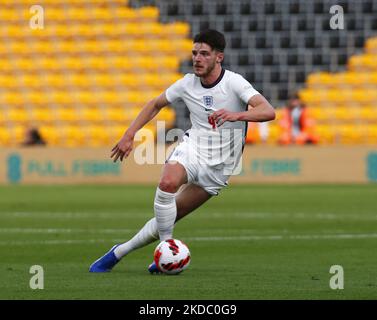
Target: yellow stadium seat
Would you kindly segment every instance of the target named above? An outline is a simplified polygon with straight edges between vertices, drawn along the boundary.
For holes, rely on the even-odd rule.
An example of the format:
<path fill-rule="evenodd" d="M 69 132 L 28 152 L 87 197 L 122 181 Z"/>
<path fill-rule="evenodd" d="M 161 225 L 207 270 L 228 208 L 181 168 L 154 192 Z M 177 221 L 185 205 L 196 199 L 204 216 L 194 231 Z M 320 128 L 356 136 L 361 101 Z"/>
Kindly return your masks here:
<path fill-rule="evenodd" d="M 114 67 L 118 67 L 118 66 L 125 70 L 128 70 L 134 67 L 133 61 L 130 58 L 126 57 L 117 57 L 117 58 L 114 62 Z"/>
<path fill-rule="evenodd" d="M 360 118 L 364 120 L 377 121 L 377 108 L 365 107 L 361 108 L 360 109 Z"/>
<path fill-rule="evenodd" d="M 369 78 L 368 82 L 369 81 L 368 85 L 376 86 L 377 84 L 377 71 L 369 73 Z"/>
<path fill-rule="evenodd" d="M 125 133 L 127 129 L 127 125 L 117 124 L 113 125 L 115 126 L 110 126 L 108 129 L 109 132 L 111 137 L 112 137 L 116 140 L 117 143 L 119 139 L 122 138 L 123 134 Z"/>
<path fill-rule="evenodd" d="M 305 103 L 309 106 L 316 105 L 320 104 L 324 102 L 328 103 L 329 101 L 327 91 L 323 90 L 316 90 L 304 89 L 299 92 L 300 97 L 303 101 Z"/>
<path fill-rule="evenodd" d="M 84 104 L 88 105 L 93 104 L 99 101 L 98 98 L 98 94 L 99 96 L 100 92 L 82 91 L 75 91 L 72 98 L 71 102 L 75 102 L 78 104 Z"/>
<path fill-rule="evenodd" d="M 48 146 L 59 146 L 61 141 L 61 134 L 60 136 L 59 131 L 55 126 L 47 125 L 43 125 L 39 128 L 40 130 L 41 135 L 46 142 Z"/>
<path fill-rule="evenodd" d="M 376 101 L 377 97 L 377 92 L 374 90 L 353 90 L 352 93 L 352 97 L 354 101 L 359 103 L 362 104 L 370 104 Z"/>
<path fill-rule="evenodd" d="M 137 36 L 148 37 L 154 38 L 155 37 L 161 37 L 166 31 L 164 26 L 156 22 L 153 22 L 149 23 L 137 24 L 137 28 L 133 29 L 131 33 Z"/>
<path fill-rule="evenodd" d="M 158 68 L 158 65 L 156 60 L 150 57 L 140 56 L 141 57 L 136 57 L 133 59 L 131 60 L 136 64 L 134 65 L 138 67 L 136 68 L 141 68 L 149 71 L 152 70 L 154 70 Z"/>
<path fill-rule="evenodd" d="M 130 122 L 134 120 L 139 114 L 141 112 L 142 108 L 136 107 L 131 107 L 133 108 L 129 108 L 125 113 L 125 120 Z"/>
<path fill-rule="evenodd" d="M 335 133 L 332 127 L 333 126 L 325 125 L 317 125 L 316 128 L 317 132 L 319 136 L 320 143 L 325 144 L 330 144 L 335 142 Z"/>
<path fill-rule="evenodd" d="M 85 126 L 84 130 L 86 137 L 87 142 L 89 147 L 97 147 L 109 145 L 112 142 L 110 138 L 110 135 L 106 127 L 102 126 L 91 125 L 86 127 Z"/>
<path fill-rule="evenodd" d="M 112 19 L 113 17 L 112 12 L 106 8 L 95 7 L 91 9 L 93 10 L 84 10 L 85 15 L 86 14 L 101 20 L 102 19 Z"/>
<path fill-rule="evenodd" d="M 102 51 L 100 50 L 105 48 L 111 52 L 115 52 L 120 53 L 126 52 L 127 49 L 125 45 L 122 41 L 114 40 L 108 40 L 110 41 L 106 41 L 104 45 L 105 47 L 99 46 L 97 42 L 95 41 L 92 42 L 91 45 L 90 51 L 95 52 Z"/>
<path fill-rule="evenodd" d="M 115 35 L 119 36 L 119 35 L 123 34 L 123 30 L 117 25 L 112 23 L 104 23 L 100 25 L 97 25 L 96 23 L 94 30 L 98 31 L 96 33 L 97 35 L 100 34 Z M 91 30 L 90 26 L 87 27 L 89 27 L 88 30 L 89 31 Z M 98 26 L 98 30 L 97 29 Z"/>
<path fill-rule="evenodd" d="M 101 74 L 99 73 L 92 77 L 94 81 L 97 85 L 102 86 L 113 88 L 117 83 L 120 84 L 120 78 L 119 74 L 112 75 L 112 76 L 105 74 Z"/>
<path fill-rule="evenodd" d="M 0 27 L 0 35 L 5 36 L 9 36 L 10 38 L 14 38 L 22 36 L 22 32 L 23 30 L 22 28 L 18 28 L 16 25 L 6 24 L 5 24 Z"/>
<path fill-rule="evenodd" d="M 136 37 L 140 36 L 140 31 L 139 24 L 137 23 L 128 23 L 124 25 L 122 25 L 122 28 L 123 34 L 127 34 L 129 38 L 130 37 Z"/>
<path fill-rule="evenodd" d="M 53 58 L 45 57 L 38 61 L 38 66 L 39 68 L 51 70 L 52 69 L 56 69 L 57 65 L 57 60 Z"/>
<path fill-rule="evenodd" d="M 271 124 L 268 125 L 268 129 L 267 144 L 276 144 L 281 134 L 281 130 L 279 126 L 271 123 Z"/>
<path fill-rule="evenodd" d="M 31 88 L 34 90 L 35 88 L 40 87 L 42 83 L 41 78 L 37 77 L 39 76 L 34 75 L 22 74 L 24 75 L 20 75 L 17 79 L 13 79 L 15 87 L 16 86 L 26 88 Z"/>
<path fill-rule="evenodd" d="M 343 87 L 348 85 L 349 76 L 347 75 L 348 74 L 343 72 L 341 73 L 332 74 L 330 83 L 328 85 L 331 87 L 337 87 L 335 88 Z"/>
<path fill-rule="evenodd" d="M 0 127 L 0 146 L 6 146 L 11 145 L 13 141 L 12 138 L 10 131 L 8 128 L 1 126 Z"/>
<path fill-rule="evenodd" d="M 60 41 L 55 42 L 57 43 L 53 43 L 46 41 L 34 41 L 36 42 L 31 42 L 29 46 L 23 46 L 22 51 L 23 49 L 25 53 L 41 55 L 39 54 L 49 54 L 53 51 L 59 51 L 59 45 Z"/>
<path fill-rule="evenodd" d="M 5 110 L 1 109 L 0 110 L 0 126 L 2 126 L 7 122 L 7 118 L 5 114 Z"/>
<path fill-rule="evenodd" d="M 359 105 L 359 107 L 354 107 L 350 106 L 352 107 L 341 107 L 339 108 L 345 111 L 342 111 L 346 113 L 347 114 L 343 115 L 345 121 L 354 121 L 360 119 L 362 119 L 362 109 Z"/>
<path fill-rule="evenodd" d="M 13 108 L 9 110 L 8 111 L 8 117 L 9 121 L 16 123 L 25 123 L 29 121 L 30 121 L 30 119 L 28 113 L 25 109 Z"/>
<path fill-rule="evenodd" d="M 111 105 L 125 102 L 121 96 L 122 94 L 115 91 L 103 90 L 105 91 L 101 91 L 97 92 L 95 97 L 97 101 L 101 101 L 106 105 Z"/>
<path fill-rule="evenodd" d="M 11 41 L 3 44 L 4 47 L 4 51 L 7 52 L 12 53 L 10 52 L 28 53 L 29 51 L 28 47 L 21 41 L 15 40 L 16 41 Z"/>
<path fill-rule="evenodd" d="M 53 91 L 48 93 L 48 98 L 50 102 L 51 103 L 59 105 L 65 105 L 76 102 L 75 101 L 74 98 L 74 96 L 68 92 L 62 91 Z M 47 95 L 46 98 L 47 100 Z"/>
<path fill-rule="evenodd" d="M 46 74 L 37 81 L 39 81 L 47 86 L 52 87 L 63 87 L 69 84 L 66 78 L 60 74 L 50 73 L 52 74 Z"/>
<path fill-rule="evenodd" d="M 75 122 L 79 121 L 79 116 L 78 111 L 74 108 L 73 108 L 62 107 L 57 109 L 55 114 L 56 120 L 56 121 L 67 122 L 67 123 L 71 122 Z"/>
<path fill-rule="evenodd" d="M 377 37 L 373 37 L 375 38 L 371 38 L 366 41 L 366 45 L 365 45 L 367 53 L 372 54 L 377 54 Z"/>
<path fill-rule="evenodd" d="M 103 116 L 100 109 L 99 108 L 95 108 L 83 107 L 85 108 L 81 108 L 80 112 L 81 116 L 81 120 L 91 123 L 97 123 L 103 121 Z"/>
<path fill-rule="evenodd" d="M 11 69 L 10 61 L 8 59 L 0 58 L 0 68 L 3 70 L 7 70 Z M 1 44 L 0 46 L 0 53 L 1 51 Z"/>
<path fill-rule="evenodd" d="M 14 144 L 18 145 L 24 141 L 25 137 L 26 127 L 25 125 L 15 124 L 10 128 L 10 134 L 12 138 Z"/>
<path fill-rule="evenodd" d="M 76 126 L 71 125 L 67 126 L 63 126 L 58 129 L 61 130 L 62 137 L 64 145 L 68 147 L 76 147 L 85 145 L 86 142 L 84 129 L 80 126 Z"/>
<path fill-rule="evenodd" d="M 90 56 L 86 59 L 82 60 L 72 57 L 63 57 L 65 58 L 61 58 L 57 59 L 57 66 L 60 66 L 63 70 L 66 69 L 82 69 L 86 67 L 89 67 L 89 65 L 88 65 L 91 60 Z"/>
<path fill-rule="evenodd" d="M 122 9 L 122 7 L 117 10 L 117 16 L 118 18 L 122 18 L 126 21 L 136 21 L 138 17 L 137 11 L 135 10 L 130 10 L 129 8 L 123 7 Z"/>
<path fill-rule="evenodd" d="M 371 125 L 370 124 L 367 128 L 367 143 L 375 145 L 377 144 L 377 125 L 375 124 Z"/>
<path fill-rule="evenodd" d="M 9 105 L 19 105 L 24 103 L 25 102 L 26 102 L 24 98 L 21 94 L 18 94 L 13 92 L 7 91 L 9 92 L 0 93 L 0 101 Z"/>
<path fill-rule="evenodd" d="M 159 15 L 159 11 L 158 8 L 154 7 L 141 7 L 141 8 L 137 10 L 137 16 L 139 20 L 145 22 L 150 21 L 152 22 L 157 20 Z"/>
<path fill-rule="evenodd" d="M 369 74 L 371 73 L 364 73 L 358 72 L 360 73 L 351 72 L 347 72 L 349 73 L 345 73 L 345 78 L 344 76 L 343 82 L 348 85 L 354 86 L 355 87 L 364 86 L 368 85 L 370 77 Z M 342 85 L 342 83 L 339 83 L 339 85 Z"/>
<path fill-rule="evenodd" d="M 104 120 L 109 122 L 111 123 L 115 122 L 119 122 L 121 123 L 125 121 L 125 109 L 122 107 L 109 107 L 104 109 Z"/>
<path fill-rule="evenodd" d="M 122 74 L 120 77 L 122 84 L 123 85 L 131 88 L 135 88 L 139 85 L 138 84 L 135 79 L 137 79 L 138 75 L 136 74 L 137 75 L 130 73 L 124 73 L 126 74 Z"/>
<path fill-rule="evenodd" d="M 312 107 L 308 110 L 310 110 L 310 113 L 313 118 L 313 119 L 318 120 L 327 120 L 327 118 L 326 113 L 322 110 L 324 110 L 324 108 L 318 107 Z M 278 116 L 278 112 L 276 118 L 278 120 L 280 120 L 280 116 Z"/>
<path fill-rule="evenodd" d="M 187 23 L 175 22 L 170 24 L 169 24 L 166 26 L 165 31 L 168 35 L 173 36 L 186 37 L 189 35 L 190 29 L 189 25 Z"/>
<path fill-rule="evenodd" d="M 89 20 L 90 17 L 97 18 L 99 17 L 97 16 L 96 16 L 93 8 L 89 9 L 85 8 L 72 7 L 68 7 L 64 12 L 65 16 L 67 20 Z M 62 20 L 61 18 L 57 20 Z"/>
<path fill-rule="evenodd" d="M 146 73 L 138 75 L 137 80 L 137 85 L 139 88 L 142 87 L 160 87 L 160 83 L 161 84 L 159 76 L 157 74 L 149 73 Z"/>
<path fill-rule="evenodd" d="M 368 71 L 366 70 L 373 71 L 371 70 L 376 71 L 377 69 L 377 65 L 376 61 L 377 57 L 377 54 L 363 54 L 365 55 L 353 56 L 349 59 L 349 67 L 353 70 L 357 70 L 361 71 L 363 70 Z"/>
<path fill-rule="evenodd" d="M 162 120 L 167 122 L 169 124 L 167 125 L 172 125 L 175 120 L 175 113 L 173 109 L 171 108 L 163 108 L 159 113 L 157 117 L 158 120 Z"/>
<path fill-rule="evenodd" d="M 53 121 L 54 119 L 51 109 L 47 108 L 32 108 L 30 111 L 30 120 L 34 122 L 41 123 L 48 123 Z"/>
<path fill-rule="evenodd" d="M 325 119 L 328 121 L 333 121 L 337 119 L 337 115 L 339 114 L 339 107 L 328 107 L 324 106 L 322 111 Z"/>
<path fill-rule="evenodd" d="M 15 83 L 14 78 L 9 77 L 4 75 L 0 75 L 0 87 L 4 88 L 8 88 L 13 87 Z"/>
<path fill-rule="evenodd" d="M 336 127 L 337 133 L 337 141 L 343 144 L 353 144 L 357 139 L 360 135 L 358 130 L 356 126 L 352 124 L 343 124 Z"/>
<path fill-rule="evenodd" d="M 146 102 L 146 97 L 138 91 L 131 91 L 127 93 L 126 97 L 127 97 L 126 101 L 130 104 L 138 105 L 142 104 Z"/>
<path fill-rule="evenodd" d="M 178 57 L 172 56 L 166 56 L 162 57 L 156 57 L 155 61 L 156 61 L 158 69 L 169 69 L 174 71 L 178 70 L 179 65 L 179 61 Z"/>
<path fill-rule="evenodd" d="M 341 104 L 345 102 L 347 98 L 345 94 L 347 92 L 344 90 L 328 90 L 326 93 L 325 91 L 326 97 L 330 103 L 337 104 Z M 321 102 L 326 103 L 326 99 Z"/>
<path fill-rule="evenodd" d="M 15 10 L 6 8 L 2 8 L 2 10 L 0 10 L 0 20 L 3 21 L 12 21 L 21 20 L 25 17 L 24 16 Z"/>
<path fill-rule="evenodd" d="M 26 92 L 23 94 L 21 96 L 23 103 L 28 103 L 34 105 L 42 104 L 47 102 L 47 96 L 42 92 L 35 90 Z"/>

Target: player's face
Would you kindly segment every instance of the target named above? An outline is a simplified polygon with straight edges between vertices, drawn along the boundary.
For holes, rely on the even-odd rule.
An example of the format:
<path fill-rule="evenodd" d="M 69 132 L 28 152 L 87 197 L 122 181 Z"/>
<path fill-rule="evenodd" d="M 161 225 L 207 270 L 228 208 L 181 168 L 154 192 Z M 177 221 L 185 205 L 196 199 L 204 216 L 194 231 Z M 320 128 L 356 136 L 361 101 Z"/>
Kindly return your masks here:
<path fill-rule="evenodd" d="M 289 104 L 290 108 L 293 109 L 293 108 L 300 107 L 301 105 L 300 100 L 295 98 L 296 99 L 291 99 L 291 100 Z"/>
<path fill-rule="evenodd" d="M 209 75 L 213 70 L 215 68 L 216 64 L 221 62 L 223 58 L 222 53 L 216 51 L 211 49 L 209 45 L 205 43 L 195 43 L 192 51 L 192 55 L 194 74 L 199 77 L 205 77 Z"/>

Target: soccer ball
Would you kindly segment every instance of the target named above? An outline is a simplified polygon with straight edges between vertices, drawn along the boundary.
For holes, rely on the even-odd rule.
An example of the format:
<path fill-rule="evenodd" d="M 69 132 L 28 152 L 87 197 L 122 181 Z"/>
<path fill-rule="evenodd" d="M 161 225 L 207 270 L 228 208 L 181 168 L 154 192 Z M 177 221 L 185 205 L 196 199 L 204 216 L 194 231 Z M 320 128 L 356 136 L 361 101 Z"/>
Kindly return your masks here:
<path fill-rule="evenodd" d="M 154 261 L 158 269 L 162 272 L 170 275 L 173 274 L 177 274 L 183 271 L 189 266 L 191 257 L 190 256 L 190 252 L 186 244 L 179 240 L 175 239 L 167 239 L 169 240 L 162 241 L 156 248 L 154 252 Z"/>

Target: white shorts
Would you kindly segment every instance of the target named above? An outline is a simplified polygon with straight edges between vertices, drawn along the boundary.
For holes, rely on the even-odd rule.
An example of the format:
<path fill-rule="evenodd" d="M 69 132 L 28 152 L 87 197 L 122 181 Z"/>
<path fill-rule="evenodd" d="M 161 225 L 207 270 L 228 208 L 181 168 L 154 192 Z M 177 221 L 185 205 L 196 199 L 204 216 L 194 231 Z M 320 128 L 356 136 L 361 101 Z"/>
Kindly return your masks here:
<path fill-rule="evenodd" d="M 220 190 L 225 186 L 227 186 L 230 175 L 225 175 L 223 168 L 218 168 L 208 165 L 203 162 L 198 160 L 194 155 L 190 145 L 185 138 L 173 151 L 172 153 L 166 161 L 167 162 L 177 162 L 181 164 L 185 168 L 187 175 L 188 183 L 192 183 L 200 186 L 207 192 L 212 195 L 218 195 Z"/>

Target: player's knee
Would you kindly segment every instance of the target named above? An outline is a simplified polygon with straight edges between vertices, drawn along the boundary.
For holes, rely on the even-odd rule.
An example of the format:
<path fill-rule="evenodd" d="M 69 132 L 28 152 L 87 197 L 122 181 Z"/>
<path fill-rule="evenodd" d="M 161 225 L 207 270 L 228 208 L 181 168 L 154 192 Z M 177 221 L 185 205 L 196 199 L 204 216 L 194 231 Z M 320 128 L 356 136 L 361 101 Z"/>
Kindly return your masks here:
<path fill-rule="evenodd" d="M 177 192 L 180 186 L 178 182 L 173 178 L 167 177 L 163 177 L 165 178 L 162 178 L 159 184 L 159 189 L 165 192 L 173 193 Z"/>

